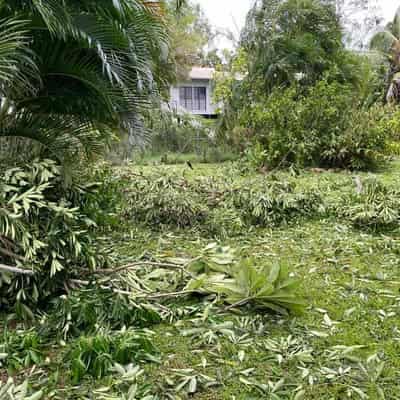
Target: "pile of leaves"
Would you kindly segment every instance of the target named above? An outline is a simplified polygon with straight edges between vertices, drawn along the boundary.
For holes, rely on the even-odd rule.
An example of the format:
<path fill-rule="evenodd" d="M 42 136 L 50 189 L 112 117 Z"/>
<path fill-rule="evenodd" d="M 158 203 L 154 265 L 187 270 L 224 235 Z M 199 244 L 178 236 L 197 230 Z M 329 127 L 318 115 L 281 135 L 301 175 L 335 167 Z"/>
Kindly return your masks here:
<path fill-rule="evenodd" d="M 216 243 L 210 243 L 194 259 L 168 259 L 156 262 L 142 261 L 142 268 L 140 260 L 134 264 L 134 271 L 129 271 L 129 264 L 126 271 L 117 273 L 113 278 L 109 278 L 113 285 L 119 285 L 125 287 L 134 299 L 168 306 L 171 299 L 201 295 L 214 298 L 217 305 L 229 304 L 231 308 L 238 307 L 249 304 L 254 308 L 285 314 L 292 312 L 299 312 L 303 307 L 303 301 L 298 298 L 296 290 L 300 282 L 290 275 L 288 266 L 281 263 L 265 263 L 261 264 L 255 259 L 246 259 L 238 260 L 233 249 L 228 246 L 221 246 Z M 170 319 L 171 313 L 164 314 L 160 312 L 160 318 Z"/>
<path fill-rule="evenodd" d="M 7 382 L 3 384 L 0 379 L 0 399 L 9 400 L 38 400 L 42 399 L 44 394 L 43 391 L 38 391 L 33 394 L 30 394 L 29 385 L 28 381 L 26 380 L 21 384 L 16 384 L 12 378 L 9 378 Z"/>
<path fill-rule="evenodd" d="M 168 174 L 158 177 L 144 176 L 136 181 L 127 191 L 127 199 L 126 212 L 135 221 L 143 223 L 152 229 L 160 230 L 164 227 L 175 228 L 197 228 L 206 234 L 223 236 L 236 234 L 242 232 L 244 228 L 251 226 L 271 226 L 289 222 L 299 217 L 313 217 L 318 211 L 322 204 L 321 196 L 317 190 L 309 190 L 301 187 L 293 180 L 284 180 L 280 181 L 274 176 L 258 179 L 251 182 L 234 187 L 221 180 L 198 180 L 190 181 L 173 174 Z"/>
<path fill-rule="evenodd" d="M 353 191 L 348 195 L 343 198 L 338 210 L 338 214 L 350 221 L 354 227 L 361 229 L 377 231 L 380 230 L 392 230 L 399 227 L 400 219 L 400 192 L 396 189 L 384 184 L 376 179 L 372 178 L 360 182 L 360 186 L 357 191 Z"/>
<path fill-rule="evenodd" d="M 284 181 L 265 180 L 254 185 L 247 185 L 236 191 L 233 196 L 233 205 L 242 216 L 243 220 L 251 225 L 266 227 L 287 223 L 298 217 L 305 216 L 311 217 L 315 215 L 323 202 L 318 192 L 301 188 L 292 182 Z"/>
<path fill-rule="evenodd" d="M 36 364 L 40 364 L 44 359 L 44 351 L 43 353 L 44 346 L 43 339 L 35 329 L 21 330 L 12 331 L 6 329 L 4 332 L 0 341 L 0 367 L 3 366 L 7 368 L 10 372 L 18 371 L 24 368 L 28 368 Z"/>
<path fill-rule="evenodd" d="M 159 229 L 165 226 L 173 226 L 179 228 L 184 228 L 197 226 L 204 223 L 206 220 L 208 210 L 201 198 L 186 181 L 174 176 L 163 176 L 155 179 L 151 178 L 140 179 L 136 181 L 129 191 L 127 213 L 132 217 L 135 222 L 140 222 L 144 223 L 153 229 Z"/>

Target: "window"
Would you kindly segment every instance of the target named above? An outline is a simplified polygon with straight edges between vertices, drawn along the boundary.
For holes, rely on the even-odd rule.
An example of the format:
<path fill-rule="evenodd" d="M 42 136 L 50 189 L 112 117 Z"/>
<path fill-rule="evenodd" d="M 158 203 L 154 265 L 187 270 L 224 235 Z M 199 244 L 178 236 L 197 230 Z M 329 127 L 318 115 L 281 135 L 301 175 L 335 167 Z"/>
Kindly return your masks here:
<path fill-rule="evenodd" d="M 206 111 L 206 87 L 180 87 L 180 105 L 186 109 L 190 111 Z"/>
<path fill-rule="evenodd" d="M 193 109 L 195 110 L 202 111 L 206 111 L 206 87 L 194 87 L 194 105 Z"/>

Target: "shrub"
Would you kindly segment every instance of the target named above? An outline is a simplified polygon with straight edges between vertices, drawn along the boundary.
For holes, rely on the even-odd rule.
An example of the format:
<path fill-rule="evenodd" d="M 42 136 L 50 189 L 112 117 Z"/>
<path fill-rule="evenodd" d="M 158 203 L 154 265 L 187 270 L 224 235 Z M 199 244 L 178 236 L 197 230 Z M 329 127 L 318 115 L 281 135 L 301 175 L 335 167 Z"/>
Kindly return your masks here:
<path fill-rule="evenodd" d="M 353 192 L 343 199 L 342 203 L 339 207 L 338 213 L 343 217 L 350 221 L 354 226 L 360 229 L 377 230 L 388 230 L 398 228 L 400 221 L 400 192 L 383 184 L 375 179 L 370 179 L 362 182 L 362 189 L 360 193 Z"/>
<path fill-rule="evenodd" d="M 323 79 L 311 88 L 302 90 L 298 87 L 289 88 L 284 91 L 275 89 L 269 97 L 263 101 L 255 103 L 242 117 L 242 123 L 253 127 L 255 141 L 261 144 L 264 150 L 263 157 L 263 162 L 266 167 L 271 168 L 293 165 L 300 167 L 314 166 L 325 167 L 335 167 L 355 169 L 365 169 L 373 166 L 382 159 L 388 134 L 388 128 L 386 124 L 387 114 L 384 108 L 376 106 L 369 109 L 357 106 L 358 101 L 351 86 Z"/>
<path fill-rule="evenodd" d="M 252 225 L 260 226 L 264 227 L 278 225 L 282 223 L 287 223 L 297 217 L 315 215 L 322 203 L 321 197 L 317 192 L 310 190 L 300 189 L 293 183 L 285 181 L 278 181 L 266 180 L 262 184 L 254 185 L 248 185 L 234 192 L 232 199 L 234 207 L 239 210 L 244 221 Z"/>

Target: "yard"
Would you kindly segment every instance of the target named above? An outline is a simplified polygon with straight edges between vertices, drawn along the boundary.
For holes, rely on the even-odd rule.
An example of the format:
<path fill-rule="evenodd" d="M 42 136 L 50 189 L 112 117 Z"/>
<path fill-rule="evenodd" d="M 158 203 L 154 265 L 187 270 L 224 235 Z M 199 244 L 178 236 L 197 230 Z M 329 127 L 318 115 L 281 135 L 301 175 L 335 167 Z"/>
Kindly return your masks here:
<path fill-rule="evenodd" d="M 205 0 L 62 0 L 0 1 L 0 331 L 0 400 L 180 400 L 195 399 L 368 400 L 399 399 L 400 233 L 400 9 L 371 0 L 274 0 L 209 2 Z M 218 26 L 227 16 L 233 20 L 232 29 Z M 240 2 L 242 17 L 234 21 L 234 11 Z"/>
<path fill-rule="evenodd" d="M 282 182 L 286 180 L 294 181 L 300 187 L 322 195 L 322 201 L 313 215 L 301 215 L 274 223 L 272 227 L 244 226 L 231 233 L 228 229 L 215 234 L 208 224 L 179 228 L 151 225 L 125 218 L 125 224 L 110 237 L 103 238 L 115 262 L 121 265 L 136 260 L 154 260 L 181 263 L 201 257 L 207 247 L 218 258 L 240 260 L 250 259 L 257 265 L 271 264 L 274 260 L 287 265 L 291 274 L 300 281 L 295 297 L 304 300 L 303 312 L 286 316 L 242 304 L 232 308 L 214 295 L 195 294 L 148 298 L 149 303 L 162 318 L 151 321 L 144 314 L 146 334 L 152 346 L 151 356 L 131 359 L 136 367 L 117 367 L 101 373 L 85 357 L 84 351 L 95 351 L 96 342 L 92 341 L 88 349 L 82 350 L 83 340 L 116 333 L 108 322 L 98 319 L 95 331 L 87 329 L 80 333 L 84 338 L 71 334 L 63 338 L 47 334 L 46 325 L 55 311 L 29 330 L 3 332 L 3 337 L 13 336 L 15 354 L 9 354 L 19 366 L 13 373 L 20 380 L 26 376 L 37 390 L 44 390 L 46 399 L 143 399 L 147 398 L 196 399 L 397 399 L 400 387 L 399 332 L 400 282 L 398 229 L 381 231 L 357 228 L 331 211 L 340 207 L 340 199 L 355 191 L 354 175 L 349 172 L 310 171 L 278 172 L 272 179 Z M 193 183 L 198 187 L 215 184 L 231 188 L 271 183 L 271 177 L 245 172 L 239 173 L 233 163 L 209 165 L 196 165 L 193 172 L 185 166 L 124 167 L 113 172 L 123 181 L 128 199 L 135 185 L 146 176 L 168 176 L 170 181 Z M 182 291 L 179 272 L 143 267 L 131 272 L 122 271 L 120 277 L 134 294 L 129 282 L 134 278 L 161 293 L 178 293 Z M 375 176 L 389 186 L 396 186 L 400 172 L 400 163 L 394 162 Z M 87 298 L 77 320 L 68 320 L 70 332 L 91 310 Z M 123 328 L 122 332 L 137 332 L 137 321 Z M 77 358 L 87 364 L 81 371 L 77 365 Z M 360 173 L 361 181 L 365 181 L 367 174 Z M 125 216 L 129 214 L 129 206 L 125 204 Z M 7 371 L 0 369 L 2 377 L 7 376 Z M 102 356 L 107 357 L 107 351 L 101 349 Z M 38 343 L 27 339 L 37 337 Z"/>

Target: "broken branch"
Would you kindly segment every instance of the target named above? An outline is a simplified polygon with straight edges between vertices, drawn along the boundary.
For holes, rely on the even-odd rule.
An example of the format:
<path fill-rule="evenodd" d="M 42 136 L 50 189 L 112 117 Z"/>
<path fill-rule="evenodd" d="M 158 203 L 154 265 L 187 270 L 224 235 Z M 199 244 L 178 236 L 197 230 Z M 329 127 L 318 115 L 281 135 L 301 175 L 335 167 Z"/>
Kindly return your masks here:
<path fill-rule="evenodd" d="M 14 266 L 10 266 L 2 264 L 0 264 L 0 272 L 5 272 L 15 274 L 32 276 L 36 273 L 35 272 L 31 270 L 19 268 Z"/>

